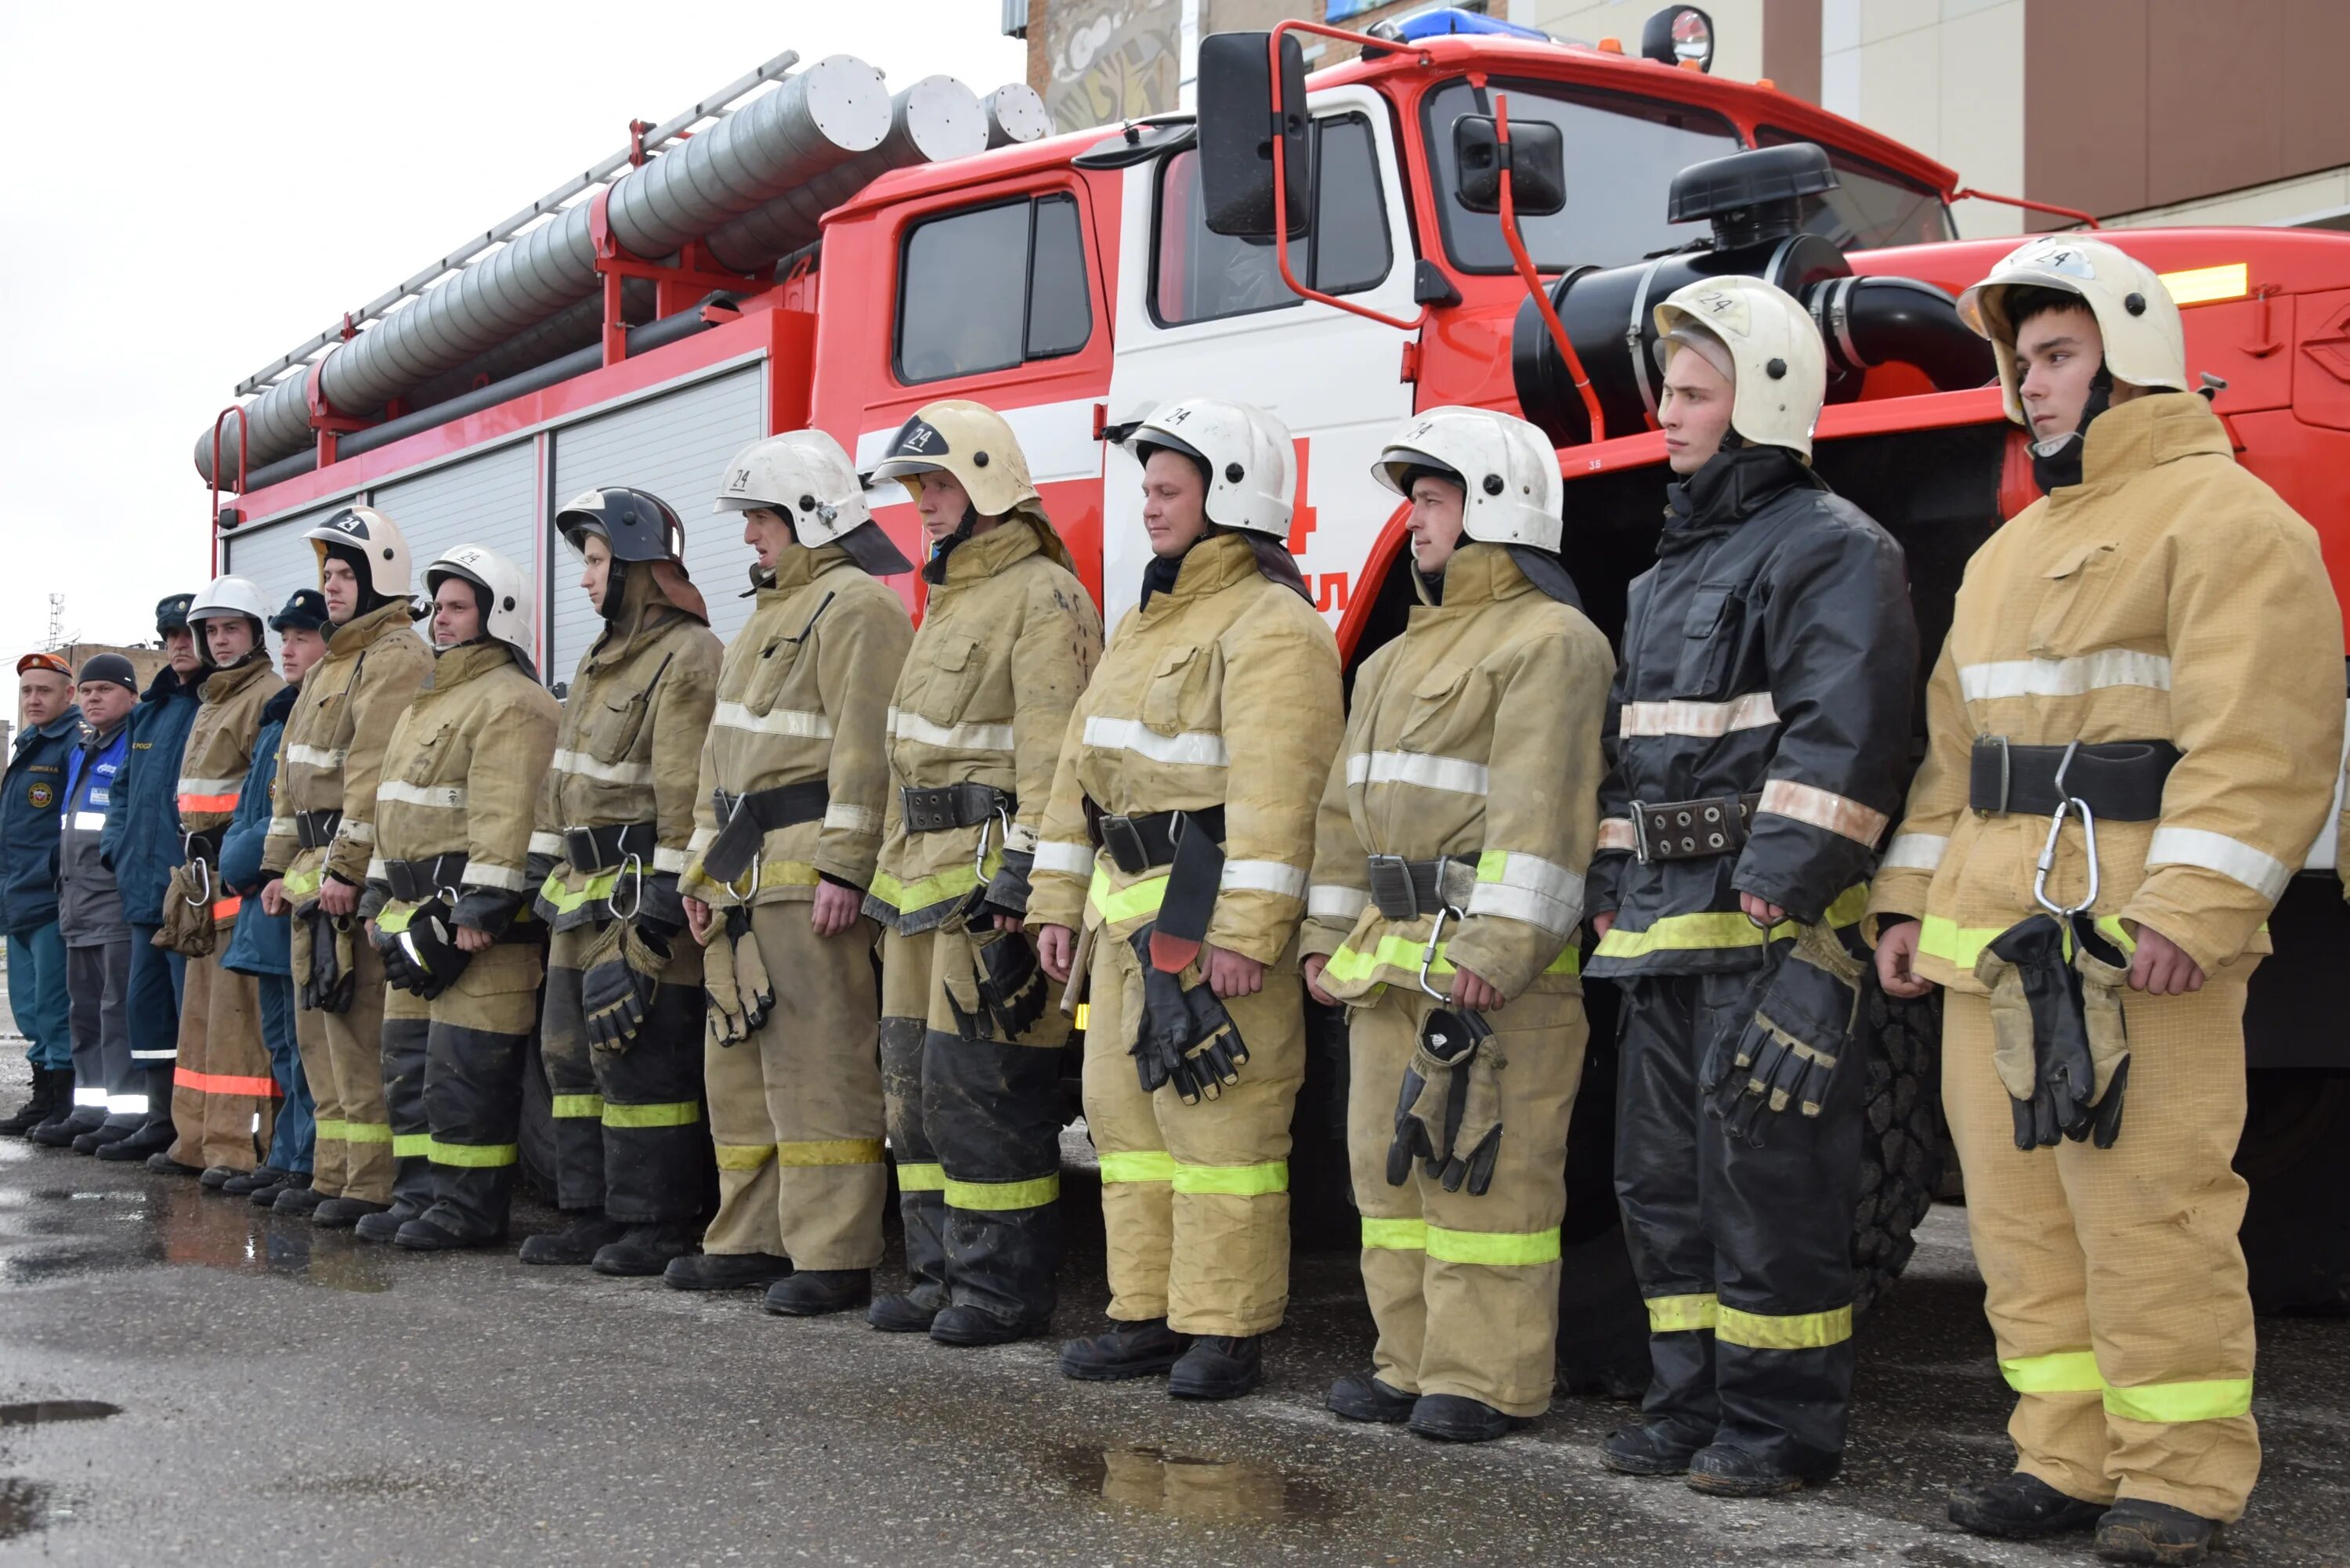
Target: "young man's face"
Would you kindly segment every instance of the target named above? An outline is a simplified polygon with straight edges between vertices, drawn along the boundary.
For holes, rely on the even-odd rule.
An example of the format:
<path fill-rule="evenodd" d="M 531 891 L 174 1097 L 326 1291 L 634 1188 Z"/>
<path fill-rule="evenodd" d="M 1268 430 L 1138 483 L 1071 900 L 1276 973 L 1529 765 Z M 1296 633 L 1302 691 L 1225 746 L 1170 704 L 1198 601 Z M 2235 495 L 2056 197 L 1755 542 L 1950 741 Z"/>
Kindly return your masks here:
<path fill-rule="evenodd" d="M 67 677 L 51 670 L 33 670 L 20 676 L 20 705 L 26 724 L 35 727 L 45 725 L 57 719 L 69 704 L 72 688 Z"/>
<path fill-rule="evenodd" d="M 796 542 L 791 523 L 777 510 L 762 507 L 744 512 L 743 542 L 752 547 L 760 566 L 772 571 L 782 551 Z"/>
<path fill-rule="evenodd" d="M 1729 430 L 1734 395 L 1734 384 L 1696 351 L 1679 345 L 1669 360 L 1658 419 L 1664 434 L 1669 464 L 1676 474 L 1685 476 L 1694 473 L 1717 454 Z"/>
<path fill-rule="evenodd" d="M 604 611 L 612 557 L 608 541 L 601 536 L 588 533 L 583 539 L 581 551 L 583 564 L 579 585 L 588 594 L 599 615 Z"/>
<path fill-rule="evenodd" d="M 468 642 L 480 635 L 481 618 L 474 585 L 463 579 L 452 576 L 444 578 L 434 596 L 434 612 L 432 618 L 434 646 L 445 649 Z"/>
<path fill-rule="evenodd" d="M 321 567 L 321 592 L 326 600 L 330 622 L 338 627 L 347 623 L 355 616 L 359 599 L 359 588 L 357 577 L 350 565 L 343 560 L 329 556 L 325 559 Z"/>
<path fill-rule="evenodd" d="M 210 617 L 201 623 L 212 661 L 215 666 L 224 669 L 234 664 L 252 650 L 255 640 L 253 629 L 249 622 L 240 615 Z"/>
<path fill-rule="evenodd" d="M 2024 322 L 2017 332 L 2014 369 L 2027 423 L 2033 441 L 2048 441 L 2078 431 L 2091 391 L 2091 385 L 2104 361 L 2102 335 L 2092 310 L 2081 306 L 2041 312 Z"/>
<path fill-rule="evenodd" d="M 971 502 L 962 483 L 951 473 L 935 469 L 918 475 L 919 495 L 916 505 L 926 537 L 934 545 L 957 530 Z"/>
<path fill-rule="evenodd" d="M 100 733 L 109 730 L 128 714 L 135 700 L 133 693 L 127 688 L 113 680 L 92 680 L 82 683 L 78 689 L 78 704 L 87 722 Z"/>
<path fill-rule="evenodd" d="M 285 679 L 290 683 L 298 683 L 306 673 L 325 656 L 327 646 L 325 632 L 317 628 L 293 627 L 280 631 L 280 665 Z"/>
<path fill-rule="evenodd" d="M 1145 465 L 1143 482 L 1144 503 L 1142 518 L 1154 556 L 1164 557 L 1180 556 L 1207 531 L 1207 520 L 1204 514 L 1205 483 L 1197 464 L 1181 453 L 1163 448 L 1152 452 Z"/>
<path fill-rule="evenodd" d="M 170 669 L 182 677 L 194 676 L 202 668 L 202 662 L 197 653 L 193 635 L 189 629 L 182 628 L 162 632 L 162 639 Z"/>
<path fill-rule="evenodd" d="M 1410 492 L 1411 510 L 1407 524 L 1414 564 L 1421 573 L 1432 575 L 1442 571 L 1460 544 L 1464 524 L 1464 493 L 1460 485 L 1424 474 L 1413 481 Z"/>

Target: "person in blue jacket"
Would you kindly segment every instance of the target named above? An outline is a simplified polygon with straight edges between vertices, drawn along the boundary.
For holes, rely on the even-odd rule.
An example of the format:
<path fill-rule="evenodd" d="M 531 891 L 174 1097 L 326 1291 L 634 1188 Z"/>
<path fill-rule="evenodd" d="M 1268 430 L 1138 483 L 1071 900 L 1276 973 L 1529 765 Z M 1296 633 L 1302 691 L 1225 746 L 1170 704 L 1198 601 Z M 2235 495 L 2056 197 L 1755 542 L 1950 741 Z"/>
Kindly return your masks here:
<path fill-rule="evenodd" d="M 58 923 L 55 881 L 57 822 L 68 759 L 80 739 L 71 667 L 61 655 L 47 651 L 27 654 L 16 663 L 23 722 L 0 786 L 0 927 L 6 933 L 8 999 L 18 1031 L 26 1036 L 34 1075 L 34 1097 L 0 1126 L 0 1132 L 18 1137 L 71 1108 L 73 1090 L 66 951 Z"/>
<path fill-rule="evenodd" d="M 115 874 L 132 939 L 128 1016 L 133 1064 L 145 1075 L 146 1120 L 137 1132 L 95 1150 L 101 1160 L 140 1160 L 171 1147 L 176 1137 L 171 1107 L 184 960 L 153 945 L 172 871 L 184 857 L 177 803 L 178 765 L 200 704 L 199 690 L 206 674 L 185 617 L 194 594 L 182 592 L 158 602 L 156 626 L 169 661 L 143 694 L 130 719 L 130 753 L 112 787 L 114 802 L 101 836 L 101 860 Z"/>
<path fill-rule="evenodd" d="M 262 1032 L 275 1077 L 284 1094 L 264 1163 L 249 1173 L 228 1176 L 216 1189 L 267 1208 L 287 1188 L 309 1186 L 315 1144 L 315 1106 L 297 1054 L 291 967 L 290 916 L 269 914 L 259 898 L 265 841 L 270 828 L 284 731 L 304 677 L 325 655 L 328 609 L 318 589 L 297 589 L 268 625 L 280 635 L 280 666 L 287 684 L 265 703 L 234 815 L 222 838 L 219 865 L 222 882 L 244 899 L 221 964 L 226 970 L 255 976 Z"/>

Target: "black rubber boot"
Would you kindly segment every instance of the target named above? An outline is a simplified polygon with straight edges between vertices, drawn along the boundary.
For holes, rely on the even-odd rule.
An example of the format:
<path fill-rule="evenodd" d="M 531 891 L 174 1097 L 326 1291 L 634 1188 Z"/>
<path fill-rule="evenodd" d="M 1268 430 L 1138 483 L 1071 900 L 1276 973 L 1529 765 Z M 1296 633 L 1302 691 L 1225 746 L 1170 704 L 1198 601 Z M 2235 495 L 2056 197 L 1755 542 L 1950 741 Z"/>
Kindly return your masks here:
<path fill-rule="evenodd" d="M 1169 1393 L 1173 1397 L 1199 1400 L 1224 1400 L 1243 1397 L 1261 1385 L 1263 1379 L 1261 1336 L 1198 1335 L 1170 1370 Z"/>
<path fill-rule="evenodd" d="M 765 1293 L 764 1311 L 780 1315 L 805 1316 L 824 1315 L 865 1305 L 870 1299 L 870 1272 L 867 1270 L 796 1270 L 788 1277 L 775 1282 Z"/>
<path fill-rule="evenodd" d="M 943 1287 L 924 1281 L 907 1292 L 875 1298 L 868 1308 L 867 1320 L 873 1328 L 890 1333 L 928 1333 L 945 1303 Z"/>
<path fill-rule="evenodd" d="M 1679 1476 L 1685 1473 L 1693 1456 L 1711 1440 L 1711 1435 L 1693 1435 L 1666 1421 L 1651 1421 L 1613 1432 L 1596 1446 L 1604 1466 L 1619 1473 L 1640 1476 Z"/>
<path fill-rule="evenodd" d="M 248 1173 L 234 1177 L 220 1185 L 224 1194 L 252 1199 L 265 1190 L 270 1194 L 269 1201 L 273 1201 L 276 1191 L 297 1180 L 307 1186 L 311 1179 L 307 1173 L 296 1173 L 264 1165 Z"/>
<path fill-rule="evenodd" d="M 2143 1500 L 2122 1500 L 2106 1511 L 2096 1523 L 2095 1550 L 2100 1559 L 2123 1563 L 2168 1565 L 2201 1563 L 2220 1537 L 2220 1523 L 2176 1507 Z"/>
<path fill-rule="evenodd" d="M 69 1147 L 78 1153 L 94 1154 L 102 1148 L 134 1135 L 142 1124 L 137 1121 L 109 1121 L 75 1137 Z"/>
<path fill-rule="evenodd" d="M 1007 1344 L 1036 1336 L 1049 1325 L 1045 1323 L 1021 1323 L 1003 1319 L 975 1306 L 952 1303 L 938 1313 L 930 1326 L 930 1336 L 935 1343 L 958 1347 L 977 1347 Z"/>
<path fill-rule="evenodd" d="M 698 1228 L 682 1222 L 668 1221 L 628 1226 L 622 1234 L 598 1250 L 592 1259 L 593 1269 L 598 1274 L 615 1277 L 644 1277 L 660 1275 L 671 1262 L 690 1253 L 698 1243 Z"/>
<path fill-rule="evenodd" d="M 1140 1321 L 1115 1321 L 1106 1333 L 1065 1343 L 1058 1364 L 1064 1376 L 1076 1380 L 1114 1381 L 1168 1374 L 1191 1346 L 1191 1337 L 1171 1332 L 1163 1317 Z"/>
<path fill-rule="evenodd" d="M 1418 1436 L 1440 1441 L 1469 1443 L 1492 1441 L 1531 1423 L 1528 1418 L 1514 1417 L 1469 1397 L 1451 1395 L 1424 1395 L 1413 1405 L 1408 1428 Z"/>
<path fill-rule="evenodd" d="M 274 1210 L 279 1198 L 288 1191 L 307 1191 L 312 1185 L 313 1179 L 311 1173 L 288 1173 L 286 1179 L 274 1185 L 255 1188 L 247 1194 L 249 1201 L 258 1207 Z"/>
<path fill-rule="evenodd" d="M 350 1229 L 360 1226 L 372 1218 L 390 1216 L 389 1228 L 382 1236 L 368 1235 L 368 1240 L 389 1240 L 390 1233 L 408 1219 L 415 1217 L 416 1210 L 399 1212 L 397 1206 L 346 1197 L 325 1199 L 311 1209 L 311 1218 L 314 1224 L 324 1229 Z"/>
<path fill-rule="evenodd" d="M 269 1206 L 274 1213 L 302 1218 L 313 1218 L 317 1210 L 331 1199 L 310 1183 L 300 1186 L 280 1189 L 275 1195 Z"/>
<path fill-rule="evenodd" d="M 149 1121 L 130 1136 L 101 1147 L 96 1152 L 95 1158 L 108 1161 L 147 1161 L 156 1155 L 168 1152 L 177 1139 L 176 1128 L 169 1118 L 159 1121 Z"/>
<path fill-rule="evenodd" d="M 207 1165 L 196 1179 L 196 1184 L 207 1192 L 217 1192 L 244 1173 L 233 1165 Z"/>
<path fill-rule="evenodd" d="M 2094 1528 L 2109 1505 L 2074 1499 L 2034 1476 L 2017 1471 L 1994 1481 L 1964 1487 L 1953 1492 L 1947 1510 L 1950 1521 L 1973 1533 L 2006 1539 L 2025 1540 Z"/>
<path fill-rule="evenodd" d="M 1690 1460 L 1685 1481 L 1692 1490 L 1712 1496 L 1752 1499 L 1781 1495 L 1800 1490 L 1812 1478 L 1780 1469 L 1749 1451 L 1716 1442 L 1698 1451 Z"/>
<path fill-rule="evenodd" d="M 671 1289 L 696 1291 L 764 1288 L 791 1275 L 794 1267 L 787 1259 L 764 1253 L 715 1254 L 707 1251 L 671 1259 L 662 1272 L 663 1282 Z"/>
<path fill-rule="evenodd" d="M 182 1163 L 172 1158 L 167 1148 L 149 1155 L 145 1161 L 145 1168 L 151 1172 L 166 1175 L 202 1177 L 203 1168 Z"/>
<path fill-rule="evenodd" d="M 78 1137 L 92 1133 L 104 1124 L 104 1112 L 93 1107 L 75 1107 L 68 1105 L 58 1107 L 48 1119 L 32 1128 L 26 1136 L 32 1143 L 49 1147 L 69 1147 Z"/>
<path fill-rule="evenodd" d="M 1326 1407 L 1345 1419 L 1364 1423 L 1399 1424 L 1409 1421 L 1419 1396 L 1394 1388 L 1378 1377 L 1372 1369 L 1342 1377 L 1333 1384 L 1326 1398 Z"/>
<path fill-rule="evenodd" d="M 501 1245 L 505 1240 L 505 1228 L 467 1230 L 457 1216 L 437 1205 L 433 1210 L 398 1227 L 392 1237 L 394 1244 L 407 1251 L 429 1251 L 465 1250 Z"/>
<path fill-rule="evenodd" d="M 530 1236 L 521 1244 L 517 1258 L 523 1264 L 546 1266 L 585 1266 L 593 1262 L 598 1250 L 620 1239 L 628 1228 L 596 1210 L 572 1216 L 559 1231 Z"/>
<path fill-rule="evenodd" d="M 34 1067 L 30 1097 L 12 1115 L 0 1122 L 0 1136 L 23 1137 L 53 1119 L 60 1110 L 69 1106 L 74 1079 L 71 1068 Z"/>

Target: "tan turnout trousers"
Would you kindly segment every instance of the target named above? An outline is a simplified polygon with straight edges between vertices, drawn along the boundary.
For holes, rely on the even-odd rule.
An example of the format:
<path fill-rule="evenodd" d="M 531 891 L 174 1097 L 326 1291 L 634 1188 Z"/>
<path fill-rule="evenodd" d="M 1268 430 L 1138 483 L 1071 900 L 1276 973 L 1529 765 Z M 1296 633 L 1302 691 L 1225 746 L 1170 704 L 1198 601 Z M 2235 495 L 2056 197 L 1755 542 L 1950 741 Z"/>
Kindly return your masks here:
<path fill-rule="evenodd" d="M 381 960 L 362 929 L 352 946 L 357 978 L 349 1008 L 339 1013 L 296 1008 L 297 1046 L 317 1116 L 314 1185 L 323 1195 L 385 1204 L 390 1202 L 393 1164 L 392 1134 L 385 1105 L 380 1044 L 386 992 Z M 310 951 L 308 921 L 291 921 L 292 961 L 296 981 L 307 971 Z"/>

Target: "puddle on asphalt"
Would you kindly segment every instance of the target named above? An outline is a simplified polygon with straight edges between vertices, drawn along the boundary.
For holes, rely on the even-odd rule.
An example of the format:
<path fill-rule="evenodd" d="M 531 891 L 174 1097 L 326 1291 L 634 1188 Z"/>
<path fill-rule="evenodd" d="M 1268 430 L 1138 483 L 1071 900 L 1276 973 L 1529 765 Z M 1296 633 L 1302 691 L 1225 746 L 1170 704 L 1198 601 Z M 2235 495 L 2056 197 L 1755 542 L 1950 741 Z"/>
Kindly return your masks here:
<path fill-rule="evenodd" d="M 390 1288 L 391 1260 L 346 1232 L 321 1236 L 304 1220 L 278 1219 L 244 1200 L 175 1182 L 169 1187 L 94 1192 L 57 1186 L 17 1190 L 47 1211 L 16 1210 L 0 1242 L 0 1283 L 36 1284 L 155 1264 L 182 1264 L 281 1277 L 334 1290 L 376 1294 Z"/>
<path fill-rule="evenodd" d="M 1149 1445 L 1062 1450 L 1054 1466 L 1058 1477 L 1080 1493 L 1097 1493 L 1106 1502 L 1192 1521 L 1327 1520 L 1345 1512 L 1345 1506 L 1330 1489 L 1313 1481 L 1284 1474 L 1278 1467 L 1255 1461 L 1215 1459 Z"/>
<path fill-rule="evenodd" d="M 103 1401 L 77 1399 L 50 1399 L 0 1405 L 0 1427 L 30 1426 L 101 1419 L 121 1413 L 121 1407 Z"/>
<path fill-rule="evenodd" d="M 15 1539 L 46 1528 L 52 1489 L 47 1483 L 15 1478 L 0 1478 L 0 1542 Z"/>

